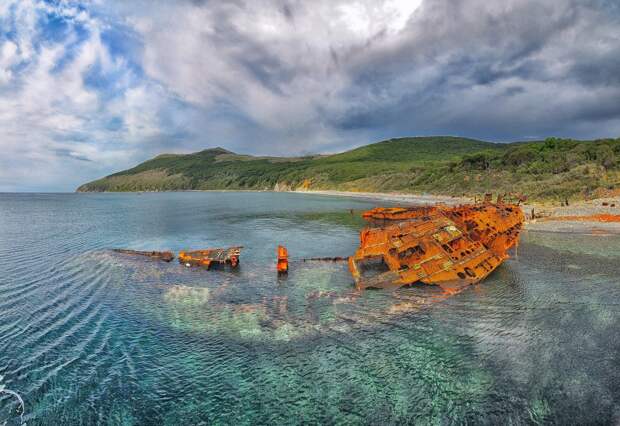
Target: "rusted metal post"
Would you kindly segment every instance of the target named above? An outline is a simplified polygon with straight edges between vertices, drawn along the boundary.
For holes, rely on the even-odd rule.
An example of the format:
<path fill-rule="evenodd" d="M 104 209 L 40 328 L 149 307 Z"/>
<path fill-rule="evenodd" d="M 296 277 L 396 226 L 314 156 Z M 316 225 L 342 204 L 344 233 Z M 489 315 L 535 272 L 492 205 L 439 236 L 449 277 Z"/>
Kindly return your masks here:
<path fill-rule="evenodd" d="M 288 272 L 288 252 L 285 246 L 279 245 L 277 249 L 277 270 L 278 274 L 287 274 Z"/>

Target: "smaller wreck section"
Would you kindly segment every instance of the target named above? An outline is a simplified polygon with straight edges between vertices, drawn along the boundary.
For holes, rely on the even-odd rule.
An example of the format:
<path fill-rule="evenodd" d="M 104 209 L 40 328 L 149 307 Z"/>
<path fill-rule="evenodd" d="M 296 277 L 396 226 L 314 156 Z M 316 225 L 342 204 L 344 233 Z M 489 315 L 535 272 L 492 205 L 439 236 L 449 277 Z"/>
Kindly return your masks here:
<path fill-rule="evenodd" d="M 279 245 L 277 249 L 277 271 L 280 275 L 288 273 L 289 264 L 288 259 L 288 252 L 285 246 Z"/>
<path fill-rule="evenodd" d="M 240 252 L 243 247 L 241 246 L 235 246 L 237 247 L 223 248 L 219 248 L 191 251 L 183 251 L 179 252 L 179 263 L 189 266 L 198 266 L 210 269 L 215 265 L 228 265 L 232 268 L 236 268 L 239 264 Z"/>
<path fill-rule="evenodd" d="M 509 257 L 508 250 L 517 244 L 524 219 L 523 213 L 518 204 L 504 203 L 500 197 L 494 204 L 487 198 L 484 202 L 453 207 L 444 206 L 397 208 L 378 208 L 364 213 L 363 217 L 371 224 L 360 233 L 360 247 L 349 260 L 349 267 L 358 288 L 393 288 L 414 283 L 435 284 L 449 290 L 476 283 L 483 279 Z"/>
<path fill-rule="evenodd" d="M 114 252 L 123 254 L 147 257 L 168 262 L 173 261 L 174 257 L 173 253 L 169 251 L 141 251 L 125 249 L 112 249 Z"/>

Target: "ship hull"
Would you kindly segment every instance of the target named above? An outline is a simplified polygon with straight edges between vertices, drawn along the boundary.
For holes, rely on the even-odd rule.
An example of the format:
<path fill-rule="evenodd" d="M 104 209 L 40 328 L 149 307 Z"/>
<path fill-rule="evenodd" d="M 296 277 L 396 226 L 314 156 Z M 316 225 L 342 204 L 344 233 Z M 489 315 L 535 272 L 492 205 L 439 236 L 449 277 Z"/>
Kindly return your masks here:
<path fill-rule="evenodd" d="M 509 250 L 517 245 L 524 218 L 520 207 L 514 204 L 485 202 L 454 207 L 441 206 L 413 208 L 374 209 L 362 215 L 371 225 L 360 233 L 360 247 L 349 260 L 349 267 L 358 288 L 391 288 L 418 283 L 437 285 L 449 290 L 477 283 L 486 277 L 509 257 Z"/>

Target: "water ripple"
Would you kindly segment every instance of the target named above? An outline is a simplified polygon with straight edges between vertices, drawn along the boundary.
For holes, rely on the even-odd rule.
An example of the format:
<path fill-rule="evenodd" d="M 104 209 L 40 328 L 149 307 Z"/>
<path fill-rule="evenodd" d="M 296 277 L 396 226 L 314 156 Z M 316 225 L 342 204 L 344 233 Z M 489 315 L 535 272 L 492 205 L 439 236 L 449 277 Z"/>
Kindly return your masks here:
<path fill-rule="evenodd" d="M 348 254 L 356 247 L 359 221 L 347 212 L 372 207 L 368 201 L 297 197 L 293 194 L 251 194 L 252 204 L 242 194 L 110 194 L 38 196 L 0 204 L 4 233 L 0 235 L 0 375 L 26 399 L 28 424 L 166 423 L 207 424 L 286 424 L 295 423 L 362 424 L 495 423 L 510 422 L 587 423 L 587 413 L 596 413 L 603 424 L 617 421 L 620 375 L 616 367 L 620 344 L 615 337 L 620 321 L 617 256 L 620 240 L 606 239 L 602 254 L 592 237 L 524 235 L 518 259 L 510 259 L 481 284 L 450 295 L 435 287 L 414 286 L 393 291 L 355 292 L 345 264 L 292 262 L 289 277 L 277 279 L 273 263 L 276 244 L 284 243 L 296 258 Z M 178 250 L 187 247 L 224 246 L 235 243 L 246 244 L 239 271 L 203 271 L 110 253 L 109 247 Z M 25 204 L 33 216 L 33 225 L 25 227 L 21 213 Z M 0 398 L 0 424 L 11 415 Z"/>

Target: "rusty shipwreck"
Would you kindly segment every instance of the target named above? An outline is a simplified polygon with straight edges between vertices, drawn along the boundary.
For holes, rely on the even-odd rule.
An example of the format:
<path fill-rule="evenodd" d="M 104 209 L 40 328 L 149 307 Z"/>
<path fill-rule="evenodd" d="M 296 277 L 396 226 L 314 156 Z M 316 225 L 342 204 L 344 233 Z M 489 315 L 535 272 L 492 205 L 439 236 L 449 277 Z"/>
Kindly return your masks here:
<path fill-rule="evenodd" d="M 438 285 L 448 291 L 478 282 L 483 279 L 509 257 L 508 251 L 517 245 L 524 218 L 523 213 L 518 203 L 504 202 L 500 196 L 495 203 L 487 196 L 483 202 L 457 206 L 443 206 L 396 208 L 378 208 L 364 213 L 363 217 L 369 222 L 369 226 L 360 232 L 360 247 L 349 260 L 349 267 L 358 289 L 371 288 L 392 288 L 417 283 Z"/>
<path fill-rule="evenodd" d="M 236 247 L 224 248 L 218 248 L 202 250 L 188 251 L 180 251 L 178 257 L 179 263 L 189 266 L 199 266 L 209 270 L 216 265 L 222 266 L 227 265 L 234 269 L 239 265 L 240 252 L 243 246 L 234 246 Z"/>

